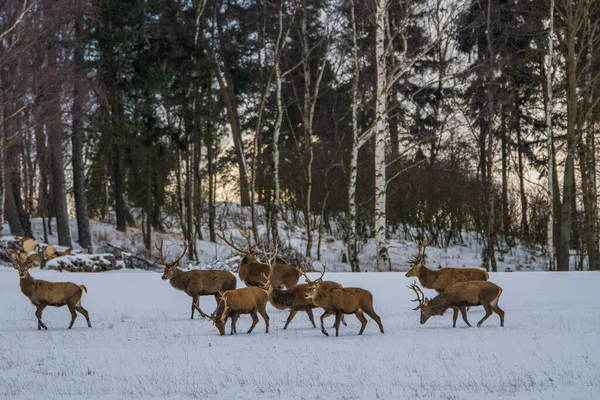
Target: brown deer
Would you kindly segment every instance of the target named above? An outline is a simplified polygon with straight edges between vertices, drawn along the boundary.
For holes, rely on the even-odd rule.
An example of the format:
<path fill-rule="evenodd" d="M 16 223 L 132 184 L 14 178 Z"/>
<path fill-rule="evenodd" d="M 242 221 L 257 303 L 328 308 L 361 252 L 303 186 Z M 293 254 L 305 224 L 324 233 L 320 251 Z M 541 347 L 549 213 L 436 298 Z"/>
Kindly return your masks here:
<path fill-rule="evenodd" d="M 268 293 L 269 302 L 278 310 L 285 310 L 289 308 L 290 312 L 283 329 L 286 330 L 298 311 L 305 311 L 314 329 L 316 326 L 312 310 L 317 307 L 311 299 L 305 297 L 309 287 L 308 284 L 299 284 L 289 289 L 284 290 L 274 287 L 268 278 L 264 286 Z M 321 287 L 326 291 L 335 288 L 342 288 L 341 284 L 331 281 L 321 281 Z M 266 264 L 271 267 L 274 264 L 270 261 Z M 345 321 L 341 322 L 346 325 Z"/>
<path fill-rule="evenodd" d="M 273 287 L 280 289 L 291 288 L 297 284 L 299 279 L 302 274 L 302 269 L 289 264 L 275 264 L 272 269 L 268 265 L 257 260 L 255 254 L 258 252 L 256 244 L 252 244 L 250 239 L 251 231 L 241 232 L 239 233 L 246 239 L 248 246 L 246 250 L 236 245 L 231 234 L 228 241 L 223 231 L 217 236 L 235 250 L 244 255 L 240 263 L 238 272 L 240 279 L 248 286 L 259 286 L 264 287 L 266 283 L 266 276 L 270 277 Z"/>
<path fill-rule="evenodd" d="M 500 316 L 500 326 L 504 328 L 504 311 L 499 308 L 498 304 L 499 298 L 502 293 L 502 288 L 495 284 L 487 281 L 471 281 L 456 283 L 446 288 L 446 290 L 431 300 L 425 297 L 420 288 L 414 283 L 409 286 L 417 295 L 417 299 L 412 301 L 420 303 L 414 310 L 421 310 L 420 324 L 425 324 L 428 319 L 432 316 L 442 316 L 448 308 L 452 308 L 454 312 L 453 317 L 453 326 L 455 329 L 459 310 L 463 319 L 468 326 L 472 327 L 467 319 L 467 307 L 472 306 L 483 306 L 487 314 L 477 323 L 478 328 L 494 312 Z"/>
<path fill-rule="evenodd" d="M 457 282 L 474 281 L 488 281 L 489 275 L 486 271 L 472 268 L 444 268 L 436 271 L 428 269 L 425 265 L 425 250 L 428 245 L 424 242 L 418 242 L 418 253 L 412 257 L 411 262 L 412 266 L 410 270 L 406 273 L 405 277 L 417 277 L 422 286 L 426 288 L 435 290 L 439 293 L 443 292 L 447 287 Z"/>
<path fill-rule="evenodd" d="M 163 256 L 163 240 L 160 241 L 160 245 L 155 242 L 155 247 L 158 252 L 158 262 L 166 267 L 162 276 L 162 280 L 169 280 L 172 287 L 177 289 L 183 291 L 192 298 L 191 315 L 191 319 L 194 319 L 194 313 L 196 309 L 202 317 L 210 317 L 199 308 L 199 297 L 202 296 L 214 295 L 217 305 L 219 304 L 221 297 L 220 293 L 236 288 L 236 278 L 230 271 L 210 270 L 202 270 L 183 271 L 178 268 L 180 260 L 183 258 L 188 248 L 188 243 L 184 238 L 184 251 L 176 261 L 168 263 Z"/>
<path fill-rule="evenodd" d="M 67 305 L 71 314 L 71 321 L 68 329 L 71 329 L 77 317 L 77 312 L 81 313 L 85 318 L 89 327 L 92 327 L 87 310 L 84 309 L 81 304 L 81 298 L 84 291 L 87 293 L 87 289 L 84 285 L 80 285 L 70 282 L 51 282 L 35 279 L 29 274 L 29 270 L 33 264 L 32 258 L 28 257 L 23 260 L 15 253 L 10 255 L 14 268 L 18 270 L 20 279 L 20 285 L 22 293 L 29 298 L 31 302 L 37 309 L 35 314 L 38 320 L 38 330 L 44 329 L 47 330 L 47 326 L 42 321 L 42 313 L 46 306 L 60 307 Z"/>
<path fill-rule="evenodd" d="M 323 270 L 319 279 L 312 281 L 305 275 L 308 284 L 308 288 L 304 298 L 312 299 L 315 305 L 324 309 L 324 312 L 321 317 L 321 330 L 324 335 L 329 336 L 324 326 L 324 319 L 331 315 L 335 315 L 336 319 L 334 325 L 336 332 L 336 336 L 339 336 L 339 327 L 344 314 L 354 314 L 361 323 L 361 328 L 358 335 L 362 335 L 367 324 L 367 320 L 363 313 L 367 314 L 377 323 L 382 334 L 384 333 L 384 328 L 379 317 L 374 310 L 373 305 L 373 296 L 370 292 L 361 288 L 337 288 L 325 290 L 322 279 L 326 269 L 325 264 Z"/>
<path fill-rule="evenodd" d="M 223 293 L 221 299 L 214 313 L 210 318 L 219 331 L 220 335 L 225 335 L 225 328 L 228 318 L 231 318 L 231 335 L 237 333 L 236 324 L 238 319 L 241 314 L 250 314 L 253 321 L 251 326 L 247 333 L 250 334 L 259 321 L 257 314 L 261 314 L 265 322 L 267 334 L 269 330 L 269 317 L 266 311 L 266 305 L 268 301 L 268 296 L 267 291 L 261 288 L 252 286 L 235 290 L 230 290 Z"/>

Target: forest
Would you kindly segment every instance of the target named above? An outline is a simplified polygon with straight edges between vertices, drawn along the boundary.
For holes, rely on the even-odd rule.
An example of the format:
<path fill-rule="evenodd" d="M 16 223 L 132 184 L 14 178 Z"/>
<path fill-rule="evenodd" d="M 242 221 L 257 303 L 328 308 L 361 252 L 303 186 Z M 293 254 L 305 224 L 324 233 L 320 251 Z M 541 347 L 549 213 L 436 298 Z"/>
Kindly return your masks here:
<path fill-rule="evenodd" d="M 498 253 L 516 245 L 539 246 L 547 254 L 547 270 L 567 271 L 575 253 L 582 269 L 600 270 L 597 158 L 596 140 L 600 126 L 600 2 L 596 0 L 135 0 L 0 0 L 0 212 L 12 235 L 32 237 L 31 218 L 43 218 L 45 236 L 57 232 L 59 245 L 72 247 L 69 219 L 76 219 L 77 235 L 73 237 L 83 249 L 91 247 L 90 220 L 112 223 L 118 231 L 139 227 L 149 255 L 157 232 L 176 229 L 189 241 L 192 259 L 196 240 L 217 241 L 217 234 L 225 228 L 216 211 L 220 203 L 233 202 L 251 210 L 251 230 L 264 243 L 276 245 L 285 241 L 283 230 L 295 225 L 303 230 L 306 256 L 318 253 L 324 236 L 333 235 L 344 241 L 352 271 L 361 271 L 358 256 L 366 240 L 374 238 L 378 269 L 389 269 L 388 240 L 393 237 L 420 238 L 440 247 L 462 241 L 465 232 L 474 232 L 483 245 L 482 266 L 496 272 Z"/>

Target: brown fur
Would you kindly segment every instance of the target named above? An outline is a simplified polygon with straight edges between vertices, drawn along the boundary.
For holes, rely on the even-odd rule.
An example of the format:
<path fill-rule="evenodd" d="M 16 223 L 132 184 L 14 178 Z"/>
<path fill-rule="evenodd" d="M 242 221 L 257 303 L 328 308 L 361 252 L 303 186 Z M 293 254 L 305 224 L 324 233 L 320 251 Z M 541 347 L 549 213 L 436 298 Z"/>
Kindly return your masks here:
<path fill-rule="evenodd" d="M 255 261 L 250 255 L 245 255 L 240 264 L 238 273 L 241 280 L 248 286 L 264 286 L 267 280 L 264 276 L 270 276 L 270 269 L 269 265 Z M 285 288 L 289 289 L 297 285 L 299 279 L 302 274 L 301 269 L 289 264 L 274 264 L 271 279 L 273 287 L 281 289 Z"/>
<path fill-rule="evenodd" d="M 19 265 L 15 264 L 14 266 L 19 272 L 21 290 L 25 296 L 29 298 L 31 302 L 37 309 L 35 314 L 38 320 L 38 330 L 47 329 L 47 327 L 42 321 L 42 312 L 46 306 L 61 307 L 67 305 L 72 317 L 71 322 L 68 328 L 71 329 L 77 316 L 77 312 L 81 313 L 86 319 L 88 326 L 92 328 L 88 313 L 81 305 L 81 298 L 84 290 L 87 294 L 87 289 L 84 285 L 80 285 L 70 282 L 50 282 L 42 280 L 35 280 L 29 273 L 29 264 Z"/>
<path fill-rule="evenodd" d="M 237 333 L 236 326 L 236 322 L 241 314 L 250 314 L 252 318 L 253 322 L 247 333 L 250 334 L 258 322 L 258 318 L 257 313 L 261 314 L 266 323 L 266 333 L 268 333 L 269 327 L 269 317 L 266 311 L 266 306 L 268 299 L 268 295 L 266 290 L 256 287 L 247 287 L 239 289 L 226 291 L 222 294 L 222 298 L 214 314 L 211 319 L 215 324 L 221 335 L 225 335 L 225 328 L 228 318 L 231 318 L 231 335 Z"/>
<path fill-rule="evenodd" d="M 217 305 L 219 304 L 221 297 L 220 293 L 230 290 L 236 289 L 236 278 L 230 271 L 209 270 L 203 271 L 197 270 L 187 271 L 183 271 L 175 266 L 166 266 L 162 279 L 170 281 L 171 286 L 179 290 L 183 291 L 192 298 L 191 315 L 191 319 L 194 319 L 194 313 L 196 309 L 202 317 L 210 317 L 202 311 L 199 306 L 199 297 L 202 296 L 214 295 Z"/>
<path fill-rule="evenodd" d="M 477 323 L 478 328 L 494 311 L 500 318 L 500 325 L 504 327 L 504 311 L 499 308 L 498 303 L 499 298 L 502 293 L 502 288 L 493 283 L 485 281 L 470 281 L 468 282 L 460 282 L 447 287 L 445 291 L 429 301 L 425 301 L 421 307 L 421 324 L 424 324 L 432 315 L 443 315 L 447 309 L 452 308 L 454 312 L 453 319 L 453 327 L 456 327 L 456 322 L 459 310 L 461 312 L 463 319 L 468 326 L 471 326 L 466 315 L 466 308 L 474 306 L 483 306 L 487 314 Z"/>
<path fill-rule="evenodd" d="M 439 293 L 443 292 L 447 287 L 459 282 L 474 281 L 486 281 L 489 279 L 489 275 L 486 271 L 472 268 L 444 268 L 436 271 L 428 269 L 420 259 L 413 266 L 405 275 L 407 277 L 417 277 L 423 287 L 435 290 Z"/>
<path fill-rule="evenodd" d="M 324 327 L 324 318 L 333 315 L 337 316 L 334 326 L 336 330 L 336 336 L 339 336 L 339 326 L 342 320 L 343 314 L 355 314 L 361 323 L 361 327 L 359 335 L 362 335 L 367 324 L 367 320 L 364 316 L 363 312 L 370 316 L 378 325 L 382 334 L 385 332 L 380 318 L 373 309 L 373 296 L 369 291 L 359 288 L 344 288 L 325 290 L 322 286 L 321 280 L 318 280 L 309 284 L 305 297 L 312 299 L 315 305 L 324 309 L 324 313 L 321 317 L 321 329 L 323 334 L 329 336 Z"/>
<path fill-rule="evenodd" d="M 285 330 L 299 311 L 305 311 L 310 321 L 315 329 L 316 327 L 312 310 L 317 307 L 311 299 L 305 297 L 308 288 L 308 284 L 299 284 L 287 290 L 283 290 L 275 288 L 271 285 L 268 286 L 269 301 L 276 309 L 281 310 L 289 309 L 290 313 L 283 329 Z M 320 284 L 325 291 L 335 288 L 342 288 L 342 285 L 336 282 L 328 281 L 324 281 Z"/>

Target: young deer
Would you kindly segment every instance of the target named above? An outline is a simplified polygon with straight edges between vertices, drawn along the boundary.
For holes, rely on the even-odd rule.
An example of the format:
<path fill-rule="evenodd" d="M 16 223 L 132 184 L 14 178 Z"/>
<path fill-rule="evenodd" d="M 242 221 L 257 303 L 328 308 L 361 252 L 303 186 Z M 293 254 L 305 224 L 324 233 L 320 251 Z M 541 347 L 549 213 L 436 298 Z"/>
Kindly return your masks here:
<path fill-rule="evenodd" d="M 264 286 L 268 293 L 269 302 L 278 310 L 285 310 L 289 308 L 290 312 L 283 329 L 285 330 L 299 311 L 305 311 L 314 328 L 316 327 L 312 310 L 317 307 L 314 303 L 312 299 L 305 297 L 309 287 L 309 284 L 299 284 L 287 290 L 283 290 L 275 287 L 268 278 Z M 327 291 L 334 288 L 342 288 L 342 285 L 336 282 L 328 281 L 322 281 L 321 286 L 323 290 Z M 271 267 L 274 264 L 270 261 L 266 264 Z M 346 325 L 345 321 L 341 322 Z"/>
<path fill-rule="evenodd" d="M 221 299 L 214 313 L 209 319 L 213 322 L 219 331 L 220 335 L 225 335 L 225 328 L 228 318 L 231 318 L 231 335 L 237 333 L 236 324 L 238 319 L 241 314 L 250 314 L 253 321 L 251 326 L 247 333 L 250 334 L 258 322 L 258 318 L 257 313 L 261 314 L 265 322 L 267 334 L 269 330 L 269 317 L 266 311 L 266 306 L 268 299 L 267 291 L 258 287 L 247 287 L 239 289 L 226 291 L 222 294 Z"/>
<path fill-rule="evenodd" d="M 219 304 L 221 297 L 220 293 L 236 288 L 236 278 L 230 271 L 211 270 L 199 271 L 201 270 L 183 271 L 178 268 L 179 262 L 184 256 L 188 247 L 188 243 L 184 239 L 184 250 L 180 257 L 175 261 L 170 263 L 166 261 L 163 255 L 163 243 L 161 239 L 159 246 L 156 242 L 155 246 L 158 252 L 158 262 L 166 267 L 162 276 L 162 280 L 169 280 L 172 287 L 177 289 L 183 291 L 192 298 L 191 315 L 191 319 L 194 319 L 194 313 L 196 309 L 202 317 L 210 317 L 199 308 L 199 297 L 202 296 L 214 295 L 217 305 Z"/>
<path fill-rule="evenodd" d="M 425 265 L 425 251 L 427 244 L 421 241 L 418 245 L 418 253 L 412 257 L 411 262 L 412 266 L 410 270 L 406 273 L 405 277 L 417 277 L 422 286 L 426 288 L 435 290 L 439 293 L 443 292 L 447 287 L 457 282 L 474 281 L 487 281 L 490 275 L 485 271 L 472 268 L 444 268 L 436 271 L 428 269 Z"/>
<path fill-rule="evenodd" d="M 432 316 L 442 316 L 448 308 L 452 308 L 454 312 L 453 317 L 453 327 L 455 328 L 458 315 L 458 311 L 460 311 L 463 319 L 468 326 L 471 326 L 467 318 L 466 308 L 470 306 L 483 306 L 487 314 L 477 323 L 478 328 L 494 312 L 500 316 L 500 326 L 504 328 L 504 311 L 499 308 L 498 304 L 499 298 L 502 293 L 502 288 L 490 282 L 484 281 L 471 281 L 467 282 L 460 282 L 446 288 L 446 290 L 431 300 L 425 297 L 420 288 L 414 283 L 409 286 L 417 294 L 417 298 L 412 302 L 419 302 L 419 305 L 414 310 L 421 310 L 420 324 L 425 324 L 428 319 Z"/>
<path fill-rule="evenodd" d="M 305 275 L 308 287 L 305 298 L 312 299 L 315 305 L 324 309 L 324 312 L 321 317 L 321 330 L 324 335 L 329 336 L 324 326 L 324 319 L 331 315 L 335 315 L 336 318 L 334 326 L 336 330 L 336 336 L 339 336 L 339 327 L 344 314 L 354 314 L 361 323 L 361 327 L 359 335 L 362 335 L 367 324 L 367 320 L 363 313 L 367 314 L 377 323 L 382 334 L 385 332 L 380 318 L 373 309 L 373 296 L 369 291 L 359 288 L 344 288 L 325 290 L 322 279 L 326 269 L 325 265 L 323 271 L 318 279 L 312 281 Z"/>
<path fill-rule="evenodd" d="M 78 285 L 71 282 L 51 282 L 35 279 L 29 274 L 29 270 L 33 264 L 33 260 L 29 256 L 25 260 L 21 260 L 16 253 L 10 255 L 14 267 L 19 273 L 21 290 L 25 296 L 29 298 L 31 302 L 37 309 L 35 314 L 38 320 L 38 331 L 42 328 L 47 330 L 47 326 L 42 321 L 42 312 L 46 306 L 60 307 L 67 305 L 71 314 L 71 322 L 68 328 L 71 329 L 77 317 L 77 312 L 81 313 L 85 318 L 89 327 L 92 328 L 88 313 L 81 305 L 81 298 L 84 290 L 87 294 L 87 288 L 83 285 Z"/>
<path fill-rule="evenodd" d="M 272 283 L 275 288 L 282 289 L 286 288 L 289 289 L 297 285 L 299 279 L 302 274 L 301 269 L 289 264 L 275 264 L 272 269 L 266 264 L 256 260 L 255 256 L 257 245 L 251 243 L 250 231 L 244 232 L 239 232 L 246 240 L 248 245 L 248 249 L 242 249 L 235 244 L 231 233 L 228 241 L 223 231 L 218 237 L 235 250 L 244 255 L 240 263 L 238 272 L 240 279 L 248 286 L 259 286 L 264 287 L 266 282 L 265 276 L 270 277 Z"/>

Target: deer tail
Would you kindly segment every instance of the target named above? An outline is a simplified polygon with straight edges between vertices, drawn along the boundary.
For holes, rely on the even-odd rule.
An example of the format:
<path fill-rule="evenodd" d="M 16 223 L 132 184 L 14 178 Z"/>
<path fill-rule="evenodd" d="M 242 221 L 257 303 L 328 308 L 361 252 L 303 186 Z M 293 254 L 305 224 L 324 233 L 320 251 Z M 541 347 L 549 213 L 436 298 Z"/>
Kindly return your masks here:
<path fill-rule="evenodd" d="M 87 289 L 85 285 L 78 285 L 81 289 L 87 293 Z"/>

